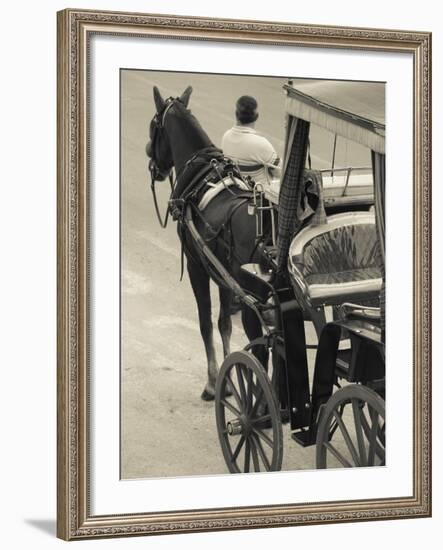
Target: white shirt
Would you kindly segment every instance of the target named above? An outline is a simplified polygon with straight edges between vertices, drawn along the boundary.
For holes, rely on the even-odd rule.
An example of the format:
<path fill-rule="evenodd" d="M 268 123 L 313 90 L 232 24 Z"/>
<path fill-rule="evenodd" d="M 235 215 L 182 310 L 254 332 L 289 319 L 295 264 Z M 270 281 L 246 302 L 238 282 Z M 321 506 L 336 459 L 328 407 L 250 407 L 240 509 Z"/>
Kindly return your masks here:
<path fill-rule="evenodd" d="M 249 166 L 262 165 L 260 169 L 252 171 L 244 171 L 244 176 L 249 175 L 257 183 L 269 183 L 269 172 L 268 168 L 276 168 L 278 165 L 278 156 L 273 146 L 265 137 L 258 134 L 254 128 L 247 126 L 235 125 L 224 134 L 221 146 L 225 155 L 235 161 L 241 166 Z"/>

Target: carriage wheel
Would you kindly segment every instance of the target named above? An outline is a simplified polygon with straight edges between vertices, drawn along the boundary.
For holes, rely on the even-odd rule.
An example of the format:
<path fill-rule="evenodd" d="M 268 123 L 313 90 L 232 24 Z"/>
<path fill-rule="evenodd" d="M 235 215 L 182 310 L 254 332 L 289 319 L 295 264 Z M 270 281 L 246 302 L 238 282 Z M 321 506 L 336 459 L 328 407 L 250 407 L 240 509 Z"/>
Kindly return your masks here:
<path fill-rule="evenodd" d="M 385 456 L 385 423 L 384 418 L 379 424 L 377 434 L 376 442 L 375 447 L 376 445 L 375 451 L 380 460 L 384 460 Z M 363 414 L 362 419 L 362 427 L 365 433 L 367 439 L 369 439 L 371 427 L 368 422 L 367 416 Z"/>
<path fill-rule="evenodd" d="M 327 402 L 321 413 L 317 432 L 316 453 L 317 468 L 338 467 L 358 467 L 381 466 L 385 464 L 385 402 L 376 392 L 363 385 L 352 384 L 336 391 Z"/>
<path fill-rule="evenodd" d="M 216 419 L 219 438 L 225 461 L 231 473 L 270 471 L 276 471 L 281 469 L 283 450 L 282 428 L 279 410 L 267 373 L 255 356 L 245 351 L 231 353 L 225 360 L 217 378 L 215 401 Z"/>

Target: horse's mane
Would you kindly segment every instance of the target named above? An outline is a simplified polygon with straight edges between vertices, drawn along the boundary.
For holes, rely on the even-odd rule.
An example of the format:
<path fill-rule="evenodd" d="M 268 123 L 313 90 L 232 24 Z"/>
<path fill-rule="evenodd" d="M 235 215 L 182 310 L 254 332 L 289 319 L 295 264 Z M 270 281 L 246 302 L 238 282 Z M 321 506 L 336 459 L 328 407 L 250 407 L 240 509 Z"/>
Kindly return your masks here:
<path fill-rule="evenodd" d="M 214 145 L 206 132 L 202 127 L 198 120 L 191 111 L 180 102 L 176 101 L 174 105 L 174 114 L 177 119 L 184 121 L 190 124 L 189 131 L 190 135 L 194 135 L 199 136 L 206 146 Z"/>

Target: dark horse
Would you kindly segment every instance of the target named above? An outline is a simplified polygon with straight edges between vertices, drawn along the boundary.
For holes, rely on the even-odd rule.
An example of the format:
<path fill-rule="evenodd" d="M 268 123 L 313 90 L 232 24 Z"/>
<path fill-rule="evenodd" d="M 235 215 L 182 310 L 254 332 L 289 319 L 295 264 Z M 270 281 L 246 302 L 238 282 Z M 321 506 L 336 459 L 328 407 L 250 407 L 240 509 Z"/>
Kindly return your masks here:
<path fill-rule="evenodd" d="M 187 107 L 192 90 L 189 86 L 179 98 L 163 99 L 157 87 L 153 88 L 156 113 L 150 125 L 150 140 L 146 147 L 146 151 L 151 160 L 150 167 L 153 180 L 163 181 L 175 167 L 176 182 L 172 196 L 178 198 L 191 185 L 200 184 L 204 173 L 211 169 L 211 160 L 223 154 L 215 147 L 195 117 Z M 203 214 L 194 216 L 195 226 L 207 245 L 228 272 L 236 279 L 242 264 L 252 262 L 255 250 L 255 217 L 247 214 L 248 200 L 244 191 L 233 187 L 225 189 L 212 200 L 204 210 Z M 218 368 L 213 340 L 213 329 L 211 317 L 210 276 L 211 268 L 201 255 L 194 239 L 190 234 L 185 224 L 179 222 L 178 230 L 187 262 L 187 269 L 197 304 L 201 335 L 204 342 L 208 367 L 208 379 L 201 396 L 205 401 L 214 399 Z M 222 340 L 224 357 L 230 353 L 230 340 L 232 329 L 230 308 L 233 290 L 218 279 L 220 304 L 218 326 Z M 261 334 L 261 327 L 257 317 L 248 307 L 244 307 L 242 314 L 243 327 L 250 341 Z"/>

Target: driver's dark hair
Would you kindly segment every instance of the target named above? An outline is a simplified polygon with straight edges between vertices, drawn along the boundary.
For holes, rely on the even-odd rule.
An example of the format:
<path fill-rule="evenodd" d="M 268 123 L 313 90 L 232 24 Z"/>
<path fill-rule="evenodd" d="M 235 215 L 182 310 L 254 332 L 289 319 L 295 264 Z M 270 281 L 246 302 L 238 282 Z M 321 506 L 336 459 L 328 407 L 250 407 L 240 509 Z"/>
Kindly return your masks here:
<path fill-rule="evenodd" d="M 256 121 L 258 117 L 258 113 L 257 111 L 258 105 L 256 100 L 253 96 L 244 95 L 239 98 L 236 103 L 236 117 L 238 121 L 242 124 L 246 124 L 251 123 Z"/>

